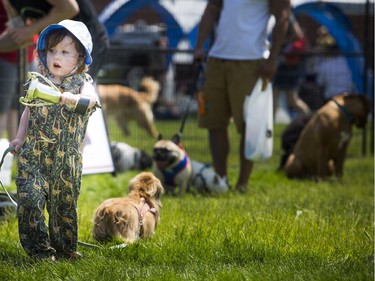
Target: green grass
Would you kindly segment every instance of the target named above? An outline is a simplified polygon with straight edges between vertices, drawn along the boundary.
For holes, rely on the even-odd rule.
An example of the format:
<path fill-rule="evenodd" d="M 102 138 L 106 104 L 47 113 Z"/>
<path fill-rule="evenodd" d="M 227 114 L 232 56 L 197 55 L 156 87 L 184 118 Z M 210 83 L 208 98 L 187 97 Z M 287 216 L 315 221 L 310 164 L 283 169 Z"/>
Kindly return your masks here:
<path fill-rule="evenodd" d="M 215 196 L 186 194 L 183 198 L 164 196 L 162 200 L 161 220 L 155 236 L 151 240 L 139 242 L 122 249 L 112 250 L 107 248 L 93 249 L 79 246 L 79 250 L 86 258 L 73 262 L 65 261 L 51 262 L 31 260 L 27 257 L 18 240 L 17 220 L 13 218 L 0 222 L 0 280 L 273 280 L 374 280 L 374 160 L 372 155 L 361 156 L 362 131 L 356 130 L 350 146 L 342 182 L 332 178 L 323 183 L 287 180 L 282 173 L 276 171 L 281 153 L 280 146 L 280 135 L 283 125 L 275 125 L 274 155 L 271 159 L 255 165 L 248 192 L 244 195 L 233 192 Z M 132 171 L 115 177 L 108 174 L 84 176 L 79 203 L 79 237 L 81 241 L 95 243 L 91 236 L 92 216 L 96 207 L 106 198 L 126 195 L 128 182 L 137 172 Z M 210 161 L 205 130 L 197 129 L 195 119 L 191 117 L 185 127 L 183 143 L 191 158 L 205 162 Z M 133 125 L 131 137 L 125 138 L 117 131 L 113 121 L 109 120 L 110 140 L 125 141 L 150 153 L 155 141 Z M 229 179 L 234 186 L 238 171 L 238 136 L 231 126 L 233 142 L 229 166 Z M 179 130 L 180 121 L 158 121 L 157 126 L 165 138 L 169 138 Z"/>

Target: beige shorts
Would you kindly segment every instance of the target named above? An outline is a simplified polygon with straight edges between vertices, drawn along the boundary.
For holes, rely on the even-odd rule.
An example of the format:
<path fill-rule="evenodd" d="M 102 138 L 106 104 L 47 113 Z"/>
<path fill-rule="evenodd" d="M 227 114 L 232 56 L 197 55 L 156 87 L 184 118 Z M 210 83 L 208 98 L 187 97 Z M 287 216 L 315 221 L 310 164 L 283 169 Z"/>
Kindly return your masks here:
<path fill-rule="evenodd" d="M 242 133 L 244 129 L 243 106 L 245 97 L 250 94 L 258 78 L 260 64 L 261 60 L 248 60 L 244 61 L 232 60 L 226 60 L 214 58 L 209 58 L 206 66 L 205 81 L 202 95 L 205 103 L 203 112 L 199 115 L 199 127 L 210 129 L 222 129 L 228 126 L 232 117 L 238 132 Z"/>

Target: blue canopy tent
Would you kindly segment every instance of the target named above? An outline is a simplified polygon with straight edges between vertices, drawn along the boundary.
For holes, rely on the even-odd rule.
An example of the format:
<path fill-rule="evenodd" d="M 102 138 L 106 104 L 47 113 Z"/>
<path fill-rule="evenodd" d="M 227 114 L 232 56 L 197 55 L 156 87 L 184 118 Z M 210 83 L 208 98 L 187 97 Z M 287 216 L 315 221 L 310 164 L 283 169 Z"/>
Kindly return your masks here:
<path fill-rule="evenodd" d="M 156 12 L 162 19 L 167 26 L 167 35 L 169 40 L 170 48 L 175 48 L 183 36 L 183 32 L 180 26 L 176 20 L 158 1 L 152 0 L 129 0 L 127 1 L 112 1 L 108 7 L 102 12 L 99 18 L 105 26 L 110 37 L 112 36 L 117 26 L 121 25 L 126 22 L 133 14 L 146 7 L 150 8 Z"/>
<path fill-rule="evenodd" d="M 348 19 L 337 6 L 328 3 L 318 2 L 313 3 L 308 3 L 297 6 L 293 9 L 294 15 L 304 14 L 308 15 L 321 25 L 325 26 L 336 41 L 338 46 L 343 53 L 347 53 L 351 55 L 346 56 L 347 61 L 352 73 L 352 79 L 356 87 L 356 90 L 360 93 L 364 93 L 364 63 L 363 52 L 359 43 L 352 33 L 350 23 Z"/>
<path fill-rule="evenodd" d="M 322 2 L 312 2 L 299 5 L 294 7 L 293 11 L 296 15 L 305 14 L 312 18 L 321 25 L 324 25 L 335 39 L 342 52 L 350 55 L 346 56 L 348 64 L 352 73 L 352 79 L 358 93 L 364 93 L 364 63 L 363 52 L 358 41 L 351 32 L 351 26 L 348 19 L 336 5 Z M 99 18 L 106 28 L 110 37 L 114 34 L 116 27 L 127 22 L 130 17 L 140 10 L 147 7 L 155 12 L 161 19 L 167 27 L 166 34 L 169 41 L 169 48 L 173 49 L 178 47 L 181 40 L 185 39 L 189 42 L 190 46 L 195 46 L 197 33 L 198 23 L 189 30 L 185 30 L 178 22 L 173 14 L 169 11 L 158 0 L 114 0 L 105 8 L 99 16 Z M 168 65 L 172 56 L 169 56 Z"/>
<path fill-rule="evenodd" d="M 148 8 L 154 11 L 161 19 L 166 26 L 166 35 L 168 38 L 168 47 L 172 49 L 177 48 L 182 39 L 187 39 L 192 46 L 194 47 L 197 31 L 195 26 L 192 30 L 184 31 L 183 29 L 173 14 L 170 13 L 159 1 L 153 0 L 114 0 L 103 10 L 99 16 L 99 20 L 104 24 L 110 37 L 114 34 L 116 27 L 125 23 L 129 20 L 130 17 L 144 8 Z M 170 62 L 171 57 L 170 55 L 168 63 Z"/>

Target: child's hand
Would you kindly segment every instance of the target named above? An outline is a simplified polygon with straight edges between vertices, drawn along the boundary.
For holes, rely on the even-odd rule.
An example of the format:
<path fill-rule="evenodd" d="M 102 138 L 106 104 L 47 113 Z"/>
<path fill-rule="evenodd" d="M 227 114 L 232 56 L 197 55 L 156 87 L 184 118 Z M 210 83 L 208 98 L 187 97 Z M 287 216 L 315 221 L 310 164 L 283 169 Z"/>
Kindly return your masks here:
<path fill-rule="evenodd" d="M 79 96 L 77 95 L 73 95 L 73 94 L 69 92 L 65 92 L 63 93 L 62 93 L 60 101 L 62 102 L 60 103 L 70 106 L 75 106 L 79 98 Z"/>
<path fill-rule="evenodd" d="M 23 144 L 25 142 L 22 140 L 17 138 L 15 139 L 9 143 L 9 147 L 14 147 L 14 151 L 11 151 L 12 154 L 14 154 L 18 153 L 18 151 Z"/>

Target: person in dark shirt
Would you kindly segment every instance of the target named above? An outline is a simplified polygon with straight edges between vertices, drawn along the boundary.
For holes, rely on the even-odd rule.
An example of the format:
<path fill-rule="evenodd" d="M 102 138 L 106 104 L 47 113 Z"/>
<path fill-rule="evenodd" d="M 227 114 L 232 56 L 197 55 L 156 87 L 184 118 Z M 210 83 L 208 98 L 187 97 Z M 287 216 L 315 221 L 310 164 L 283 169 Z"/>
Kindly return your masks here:
<path fill-rule="evenodd" d="M 18 49 L 30 44 L 34 35 L 39 33 L 47 26 L 65 19 L 71 19 L 83 22 L 88 28 L 92 36 L 94 44 L 92 55 L 93 59 L 93 63 L 90 67 L 89 72 L 90 76 L 95 80 L 105 57 L 105 53 L 109 45 L 109 39 L 105 27 L 99 22 L 97 14 L 90 0 L 35 0 L 31 1 L 25 0 L 3 0 L 10 20 L 8 24 L 8 28 L 0 35 L 0 52 L 5 52 Z"/>

